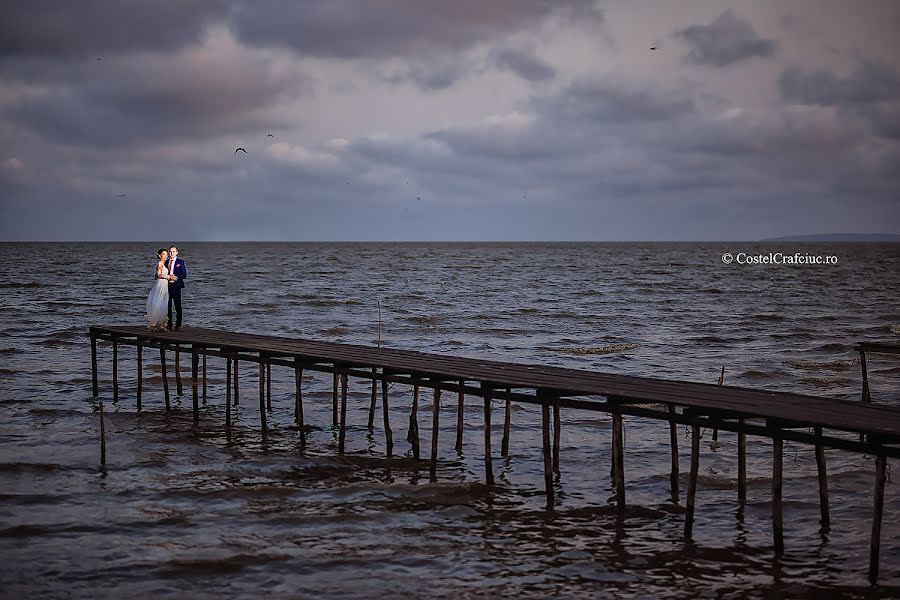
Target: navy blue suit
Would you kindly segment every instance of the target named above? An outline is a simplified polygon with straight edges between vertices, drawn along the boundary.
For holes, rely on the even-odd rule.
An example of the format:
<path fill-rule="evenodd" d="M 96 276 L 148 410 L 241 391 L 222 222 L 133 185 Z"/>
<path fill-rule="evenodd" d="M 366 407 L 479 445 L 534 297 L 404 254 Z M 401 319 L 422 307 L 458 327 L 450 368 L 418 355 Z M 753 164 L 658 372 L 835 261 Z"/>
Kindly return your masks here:
<path fill-rule="evenodd" d="M 186 267 L 184 261 L 180 258 L 176 258 L 172 272 L 178 279 L 174 282 L 169 282 L 168 286 L 169 294 L 168 317 L 168 326 L 171 330 L 173 326 L 177 328 L 181 327 L 182 321 L 182 316 L 181 293 L 184 286 L 184 280 L 186 277 Z M 173 322 L 173 307 L 176 314 L 175 320 Z"/>

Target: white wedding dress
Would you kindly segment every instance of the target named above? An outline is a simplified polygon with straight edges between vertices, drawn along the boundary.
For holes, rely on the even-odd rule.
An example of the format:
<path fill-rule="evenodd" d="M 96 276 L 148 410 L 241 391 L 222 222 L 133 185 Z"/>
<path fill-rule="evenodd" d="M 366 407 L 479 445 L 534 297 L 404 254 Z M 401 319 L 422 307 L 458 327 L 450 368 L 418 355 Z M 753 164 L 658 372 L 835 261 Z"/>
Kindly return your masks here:
<path fill-rule="evenodd" d="M 157 267 L 155 284 L 151 290 L 147 300 L 147 313 L 148 327 L 153 328 L 164 328 L 167 324 L 167 318 L 169 298 L 168 287 L 168 279 L 164 278 L 159 278 L 161 274 L 166 275 L 167 271 L 164 266 L 160 263 Z"/>

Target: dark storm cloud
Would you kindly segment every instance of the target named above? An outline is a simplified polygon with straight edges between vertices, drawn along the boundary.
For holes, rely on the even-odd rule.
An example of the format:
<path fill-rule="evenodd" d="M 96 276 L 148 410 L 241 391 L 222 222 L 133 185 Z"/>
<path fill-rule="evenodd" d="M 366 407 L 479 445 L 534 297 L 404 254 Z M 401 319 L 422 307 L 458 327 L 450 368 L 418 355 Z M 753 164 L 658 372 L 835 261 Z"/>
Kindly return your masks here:
<path fill-rule="evenodd" d="M 221 0 L 133 0 L 114 2 L 103 0 L 31 0 L 4 2 L 0 23 L 0 58 L 8 57 L 70 58 L 145 50 L 170 51 L 179 49 L 198 41 L 207 26 L 225 13 L 226 4 Z"/>
<path fill-rule="evenodd" d="M 490 2 L 479 0 L 456 0 L 452 2 L 423 2 L 419 0 L 374 0 L 363 2 L 348 0 L 312 0 L 304 2 L 278 0 L 266 4 L 266 10 L 258 10 L 254 3 L 235 3 L 230 22 L 239 39 L 251 45 L 287 47 L 303 55 L 344 58 L 413 57 L 449 50 L 457 51 L 465 49 L 476 43 L 492 41 L 498 36 L 537 26 L 542 21 L 553 16 L 575 20 L 602 19 L 602 15 L 592 0 L 494 0 Z"/>
<path fill-rule="evenodd" d="M 683 93 L 653 88 L 611 78 L 600 79 L 576 81 L 558 93 L 549 97 L 535 99 L 533 103 L 537 111 L 551 118 L 572 119 L 593 122 L 619 123 L 637 121 L 663 121 L 695 112 L 694 101 Z"/>
<path fill-rule="evenodd" d="M 501 48 L 493 51 L 491 57 L 495 65 L 500 68 L 511 71 L 523 78 L 530 81 L 545 81 L 553 79 L 557 71 L 550 65 L 542 60 L 531 50 L 512 48 Z"/>
<path fill-rule="evenodd" d="M 708 25 L 693 25 L 677 32 L 676 35 L 684 39 L 691 49 L 686 59 L 694 64 L 721 67 L 743 60 L 755 57 L 772 57 L 775 53 L 777 46 L 775 41 L 760 37 L 750 22 L 735 15 L 729 8 Z"/>

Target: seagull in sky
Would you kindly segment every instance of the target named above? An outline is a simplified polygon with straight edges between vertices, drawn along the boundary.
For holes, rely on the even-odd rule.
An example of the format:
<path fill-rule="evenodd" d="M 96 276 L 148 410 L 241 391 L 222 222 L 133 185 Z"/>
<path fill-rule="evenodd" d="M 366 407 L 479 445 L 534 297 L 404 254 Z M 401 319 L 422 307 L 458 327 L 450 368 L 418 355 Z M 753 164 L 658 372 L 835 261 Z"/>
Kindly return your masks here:
<path fill-rule="evenodd" d="M 654 46 L 650 47 L 650 50 L 654 50 L 654 51 L 658 49 L 658 47 L 657 46 Z"/>
<path fill-rule="evenodd" d="M 126 194 L 118 194 L 117 197 L 124 198 L 126 197 Z"/>
<path fill-rule="evenodd" d="M 267 137 L 274 138 L 274 135 L 270 133 L 267 136 Z"/>
<path fill-rule="evenodd" d="M 244 148 L 240 147 L 239 147 L 234 150 L 235 155 L 238 151 L 241 151 L 247 154 L 247 152 Z"/>

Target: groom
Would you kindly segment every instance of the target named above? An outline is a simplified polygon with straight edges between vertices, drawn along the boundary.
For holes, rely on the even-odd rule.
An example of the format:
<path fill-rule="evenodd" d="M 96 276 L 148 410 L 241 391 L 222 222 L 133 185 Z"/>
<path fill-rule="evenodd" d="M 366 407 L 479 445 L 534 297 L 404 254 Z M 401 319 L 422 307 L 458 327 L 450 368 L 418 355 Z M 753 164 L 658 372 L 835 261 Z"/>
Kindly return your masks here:
<path fill-rule="evenodd" d="M 186 269 L 184 261 L 178 257 L 178 248 L 173 244 L 169 249 L 169 261 L 167 265 L 170 277 L 170 281 L 168 285 L 169 296 L 168 315 L 168 329 L 172 330 L 174 325 L 174 330 L 180 330 L 182 323 L 182 311 L 181 296 L 186 276 Z M 173 322 L 173 305 L 177 316 Z"/>

